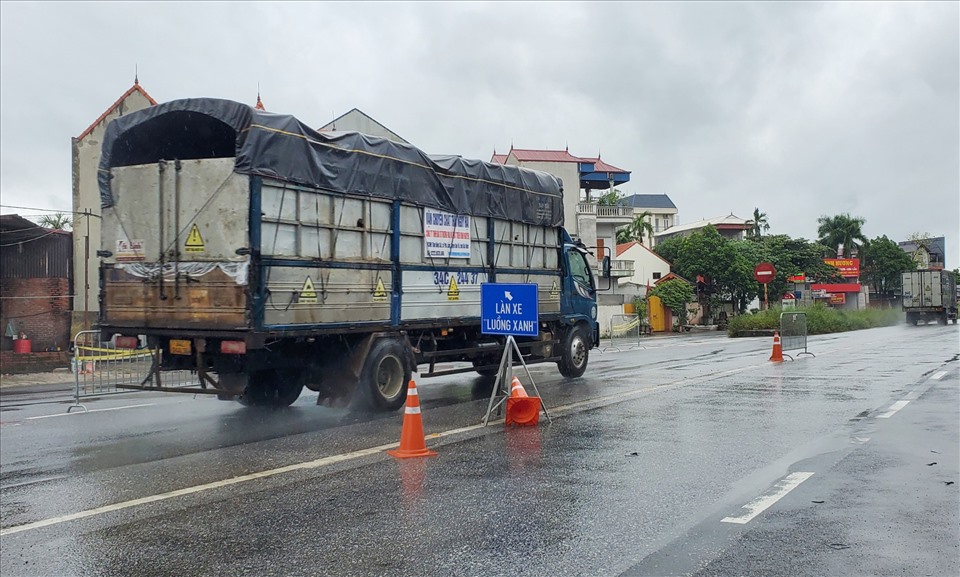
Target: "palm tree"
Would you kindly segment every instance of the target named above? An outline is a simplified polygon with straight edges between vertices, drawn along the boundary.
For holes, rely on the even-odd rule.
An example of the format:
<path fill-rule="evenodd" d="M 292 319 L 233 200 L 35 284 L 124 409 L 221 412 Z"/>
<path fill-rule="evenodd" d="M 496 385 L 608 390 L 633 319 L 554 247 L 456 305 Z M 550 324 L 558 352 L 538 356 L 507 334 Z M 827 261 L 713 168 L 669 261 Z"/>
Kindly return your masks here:
<path fill-rule="evenodd" d="M 72 223 L 70 216 L 69 215 L 58 212 L 54 214 L 48 214 L 40 216 L 37 221 L 37 224 L 45 228 L 64 230 L 70 227 Z"/>
<path fill-rule="evenodd" d="M 640 214 L 635 216 L 633 222 L 617 230 L 617 244 L 630 242 L 635 240 L 644 245 L 644 236 L 651 239 L 654 232 L 653 225 L 647 220 L 653 215 L 649 211 L 645 211 Z"/>
<path fill-rule="evenodd" d="M 752 220 L 749 220 L 748 223 L 751 227 L 748 233 L 748 237 L 760 240 L 762 233 L 768 231 L 770 227 L 768 223 L 766 213 L 760 213 L 759 208 L 755 208 Z"/>
<path fill-rule="evenodd" d="M 819 227 L 817 233 L 821 244 L 833 248 L 842 244 L 843 248 L 837 251 L 837 257 L 843 257 L 845 253 L 849 253 L 853 247 L 859 247 L 868 242 L 861 229 L 865 223 L 865 219 L 861 217 L 853 217 L 848 212 L 831 217 L 821 216 L 818 220 Z"/>

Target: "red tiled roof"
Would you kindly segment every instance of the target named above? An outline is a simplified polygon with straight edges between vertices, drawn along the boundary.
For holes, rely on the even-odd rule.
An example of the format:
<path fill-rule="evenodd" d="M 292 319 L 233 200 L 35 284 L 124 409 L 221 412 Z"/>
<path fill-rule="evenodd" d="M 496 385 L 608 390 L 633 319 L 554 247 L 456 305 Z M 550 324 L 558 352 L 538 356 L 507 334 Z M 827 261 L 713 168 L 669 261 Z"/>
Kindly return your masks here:
<path fill-rule="evenodd" d="M 618 172 L 624 173 L 628 172 L 624 170 L 604 162 L 598 158 L 594 159 L 583 158 L 580 162 L 593 162 L 595 166 L 594 167 L 594 172 Z"/>
<path fill-rule="evenodd" d="M 534 162 L 582 162 L 582 159 L 572 155 L 566 150 L 547 150 L 517 149 L 515 148 L 510 151 L 519 161 Z"/>
<path fill-rule="evenodd" d="M 690 283 L 688 280 L 672 272 L 671 272 L 666 275 L 654 281 L 654 285 L 659 285 L 664 282 L 668 280 L 677 279 Z"/>
<path fill-rule="evenodd" d="M 637 241 L 631 241 L 631 242 L 622 244 L 618 244 L 616 248 L 616 255 L 619 256 L 627 250 L 631 248 L 635 245 L 640 245 L 641 248 L 659 259 L 665 263 L 669 266 L 671 264 L 667 260 L 646 246 L 641 243 Z"/>
<path fill-rule="evenodd" d="M 501 164 L 505 164 L 508 155 L 502 154 L 495 154 L 494 152 L 491 162 Z"/>
<path fill-rule="evenodd" d="M 96 127 L 128 97 L 135 92 L 139 92 L 149 101 L 152 106 L 158 103 L 135 81 L 134 85 L 129 89 L 112 105 L 108 108 L 85 130 L 76 139 L 81 140 L 91 133 Z"/>
<path fill-rule="evenodd" d="M 640 243 L 637 241 L 632 241 L 630 242 L 616 245 L 616 256 L 620 256 L 624 252 L 633 246 Z"/>
<path fill-rule="evenodd" d="M 570 154 L 568 150 L 551 150 L 517 149 L 515 148 L 510 151 L 520 162 L 549 162 L 594 163 L 594 172 L 615 172 L 624 173 L 629 172 L 604 162 L 600 158 L 578 157 Z M 509 155 L 503 155 L 504 160 Z"/>

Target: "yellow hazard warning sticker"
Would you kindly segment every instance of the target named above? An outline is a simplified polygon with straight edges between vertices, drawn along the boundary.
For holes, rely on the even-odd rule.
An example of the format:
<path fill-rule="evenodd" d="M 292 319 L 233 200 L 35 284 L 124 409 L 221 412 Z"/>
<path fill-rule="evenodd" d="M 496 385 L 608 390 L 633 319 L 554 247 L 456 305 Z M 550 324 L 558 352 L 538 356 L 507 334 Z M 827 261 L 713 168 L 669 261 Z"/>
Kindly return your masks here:
<path fill-rule="evenodd" d="M 205 252 L 205 244 L 197 224 L 193 224 L 184 244 L 185 252 L 194 253 Z"/>
<path fill-rule="evenodd" d="M 381 278 L 378 277 L 377 280 L 376 286 L 373 293 L 373 301 L 378 302 L 383 302 L 387 300 L 387 295 L 384 284 Z"/>
<path fill-rule="evenodd" d="M 447 292 L 448 300 L 453 301 L 459 300 L 460 292 L 454 275 L 451 274 L 450 279 L 449 288 Z"/>
<path fill-rule="evenodd" d="M 305 280 L 297 299 L 298 304 L 317 304 L 318 300 L 318 296 L 311 278 L 308 276 Z"/>
<path fill-rule="evenodd" d="M 552 287 L 550 292 L 550 296 L 556 298 L 554 297 L 559 297 L 560 292 L 558 284 L 556 280 L 553 280 Z"/>

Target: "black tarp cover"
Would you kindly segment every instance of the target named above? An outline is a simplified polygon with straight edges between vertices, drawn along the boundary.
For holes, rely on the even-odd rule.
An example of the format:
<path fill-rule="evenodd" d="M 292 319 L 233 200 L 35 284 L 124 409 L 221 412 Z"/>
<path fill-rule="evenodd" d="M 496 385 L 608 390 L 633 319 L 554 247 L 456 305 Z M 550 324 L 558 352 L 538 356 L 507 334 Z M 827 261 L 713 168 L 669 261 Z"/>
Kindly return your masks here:
<path fill-rule="evenodd" d="M 354 132 L 331 134 L 318 133 L 290 115 L 270 113 L 239 103 L 222 99 L 201 98 L 172 101 L 121 116 L 109 123 L 104 137 L 98 177 L 102 208 L 111 207 L 114 201 L 110 185 L 112 167 L 144 164 L 165 160 L 235 156 L 235 173 L 267 177 L 329 191 L 389 198 L 460 214 L 487 216 L 545 226 L 560 226 L 563 222 L 562 184 L 557 177 L 543 172 L 451 156 L 429 156 L 413 146 Z"/>

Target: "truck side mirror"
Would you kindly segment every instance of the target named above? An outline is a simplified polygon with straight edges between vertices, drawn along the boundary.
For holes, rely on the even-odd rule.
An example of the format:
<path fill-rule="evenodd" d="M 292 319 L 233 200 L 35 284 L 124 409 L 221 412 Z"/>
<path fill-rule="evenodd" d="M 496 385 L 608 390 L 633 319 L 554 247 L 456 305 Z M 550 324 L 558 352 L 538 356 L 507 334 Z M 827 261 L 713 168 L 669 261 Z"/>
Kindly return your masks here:
<path fill-rule="evenodd" d="M 609 279 L 611 270 L 611 260 L 610 256 L 604 256 L 602 260 L 602 276 Z"/>

